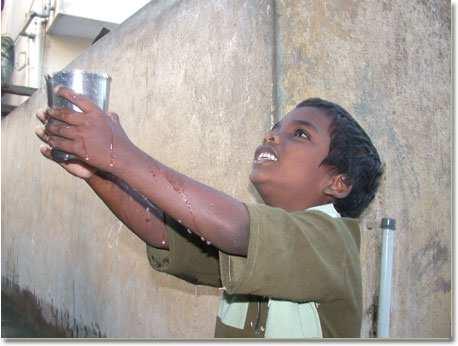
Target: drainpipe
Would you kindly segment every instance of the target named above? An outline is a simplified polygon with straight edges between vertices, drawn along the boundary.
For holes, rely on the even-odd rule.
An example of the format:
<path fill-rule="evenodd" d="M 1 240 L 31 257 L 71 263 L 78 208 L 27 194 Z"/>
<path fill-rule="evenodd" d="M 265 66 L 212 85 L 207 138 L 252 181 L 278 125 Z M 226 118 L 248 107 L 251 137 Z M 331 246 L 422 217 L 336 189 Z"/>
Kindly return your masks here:
<path fill-rule="evenodd" d="M 391 293 L 392 289 L 392 281 L 393 259 L 394 250 L 395 228 L 395 219 L 387 218 L 383 218 L 381 225 L 383 231 L 382 240 L 381 265 L 380 272 L 379 303 L 377 326 L 377 337 L 382 338 L 388 338 L 390 330 Z"/>

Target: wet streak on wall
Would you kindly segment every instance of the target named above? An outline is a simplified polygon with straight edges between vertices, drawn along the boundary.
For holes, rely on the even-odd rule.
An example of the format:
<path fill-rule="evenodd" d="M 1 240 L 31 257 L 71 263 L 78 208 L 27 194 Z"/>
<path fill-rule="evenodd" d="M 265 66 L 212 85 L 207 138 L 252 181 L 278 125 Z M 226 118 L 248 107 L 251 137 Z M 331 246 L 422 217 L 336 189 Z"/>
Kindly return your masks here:
<path fill-rule="evenodd" d="M 110 109 L 117 112 L 130 138 L 145 151 L 171 167 L 246 201 L 257 199 L 247 181 L 252 153 L 274 118 L 283 115 L 305 97 L 318 96 L 338 102 L 350 111 L 367 130 L 384 158 L 386 171 L 379 195 L 362 219 L 363 232 L 364 316 L 362 336 L 372 336 L 379 260 L 380 220 L 385 216 L 397 218 L 398 229 L 396 242 L 392 336 L 397 337 L 450 337 L 450 215 L 450 5 L 446 2 L 402 1 L 280 1 L 153 1 L 75 60 L 69 67 L 106 71 L 113 76 Z M 40 90 L 24 105 L 2 121 L 2 275 L 9 283 L 34 294 L 41 305 L 51 305 L 63 316 L 61 325 L 98 326 L 101 335 L 112 337 L 206 338 L 213 335 L 218 296 L 215 289 L 193 286 L 167 275 L 154 272 L 148 265 L 144 245 L 117 220 L 83 182 L 74 178 L 40 156 L 33 130 L 38 123 L 33 114 L 46 103 L 44 91 Z"/>

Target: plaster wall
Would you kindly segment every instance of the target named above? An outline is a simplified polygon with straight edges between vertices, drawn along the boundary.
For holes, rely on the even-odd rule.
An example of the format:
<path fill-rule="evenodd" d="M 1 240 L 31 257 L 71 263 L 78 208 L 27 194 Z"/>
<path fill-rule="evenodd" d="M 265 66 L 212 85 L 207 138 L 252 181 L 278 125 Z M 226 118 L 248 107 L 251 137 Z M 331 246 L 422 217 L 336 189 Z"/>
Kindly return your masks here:
<path fill-rule="evenodd" d="M 362 219 L 362 255 L 364 286 L 363 336 L 373 336 L 378 275 L 381 217 L 394 217 L 397 225 L 391 337 L 450 337 L 451 269 L 451 154 L 450 3 L 443 1 L 274 1 L 196 1 L 153 1 L 73 61 L 69 67 L 108 72 L 113 77 L 110 109 L 117 112 L 130 138 L 145 151 L 171 167 L 246 201 L 257 199 L 247 182 L 252 153 L 267 129 L 297 103 L 308 97 L 317 96 L 337 102 L 350 111 L 373 139 L 386 165 L 386 173 L 378 196 Z M 33 130 L 37 123 L 33 114 L 47 103 L 42 89 L 2 121 L 2 278 L 32 292 L 42 306 L 54 306 L 59 312 L 52 314 L 43 309 L 45 317 L 69 328 L 78 336 L 97 334 L 115 337 L 203 338 L 212 336 L 219 292 L 209 288 L 193 286 L 166 275 L 154 272 L 147 263 L 144 244 L 127 230 L 84 184 L 40 156 Z"/>
<path fill-rule="evenodd" d="M 362 219 L 362 255 L 365 301 L 362 335 L 367 337 L 375 334 L 373 319 L 376 311 L 381 229 L 381 217 L 395 218 L 397 223 L 391 330 L 392 337 L 449 337 L 451 333 L 451 126 L 451 67 L 450 40 L 451 10 L 449 1 L 359 1 L 355 0 L 327 1 L 281 1 L 276 1 L 276 90 L 278 115 L 282 114 L 303 99 L 316 96 L 335 101 L 352 113 L 372 138 L 385 163 L 385 175 L 377 198 Z"/>
<path fill-rule="evenodd" d="M 108 72 L 112 77 L 110 109 L 117 112 L 128 135 L 138 146 L 166 164 L 197 179 L 247 201 L 255 201 L 248 188 L 248 177 L 252 155 L 270 121 L 272 90 L 272 31 L 270 3 L 265 1 L 194 1 L 153 1 L 142 10 L 78 57 L 69 67 Z M 31 292 L 43 306 L 57 306 L 57 316 L 50 308 L 49 318 L 76 331 L 77 336 L 102 334 L 111 337 L 205 338 L 213 336 L 218 296 L 218 290 L 203 287 L 196 287 L 164 274 L 154 272 L 149 265 L 144 244 L 122 225 L 83 182 L 72 177 L 38 153 L 39 140 L 34 138 L 33 130 L 38 123 L 33 114 L 46 104 L 45 92 L 41 89 L 21 107 L 2 120 L 2 275 L 11 282 Z"/>

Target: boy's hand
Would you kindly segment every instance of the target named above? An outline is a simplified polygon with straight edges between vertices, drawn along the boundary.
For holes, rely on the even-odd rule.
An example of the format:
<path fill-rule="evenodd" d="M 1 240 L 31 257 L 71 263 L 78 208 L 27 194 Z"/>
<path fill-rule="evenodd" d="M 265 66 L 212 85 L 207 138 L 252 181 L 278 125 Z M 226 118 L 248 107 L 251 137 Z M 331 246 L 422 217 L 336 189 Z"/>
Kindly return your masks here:
<path fill-rule="evenodd" d="M 125 133 L 120 124 L 118 116 L 114 113 L 106 114 L 87 97 L 76 93 L 72 90 L 61 86 L 57 91 L 56 94 L 67 99 L 82 110 L 82 112 L 77 112 L 64 108 L 55 108 L 48 110 L 49 117 L 59 120 L 59 122 L 54 121 L 46 123 L 45 132 L 48 137 L 47 141 L 50 146 L 75 155 L 82 161 L 94 167 L 104 171 L 111 172 L 116 164 L 121 158 L 128 157 L 134 146 Z"/>
<path fill-rule="evenodd" d="M 71 174 L 82 179 L 86 180 L 92 177 L 95 173 L 96 169 L 92 167 L 81 162 L 75 162 L 68 163 L 60 163 L 58 164 Z M 40 152 L 47 158 L 54 161 L 51 154 L 51 146 L 44 144 L 40 146 Z M 44 127 L 38 127 L 35 132 L 37 135 L 43 142 L 48 143 L 48 136 L 46 135 Z M 35 115 L 45 125 L 49 117 L 49 115 L 45 112 L 40 112 Z"/>

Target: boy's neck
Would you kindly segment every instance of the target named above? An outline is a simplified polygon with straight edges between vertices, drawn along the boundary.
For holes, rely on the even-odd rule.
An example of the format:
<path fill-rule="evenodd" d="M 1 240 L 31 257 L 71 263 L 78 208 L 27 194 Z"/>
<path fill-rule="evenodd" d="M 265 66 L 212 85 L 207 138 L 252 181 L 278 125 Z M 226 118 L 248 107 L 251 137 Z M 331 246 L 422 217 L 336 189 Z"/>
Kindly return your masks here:
<path fill-rule="evenodd" d="M 281 201 L 277 199 L 272 199 L 270 200 L 261 196 L 266 204 L 270 206 L 280 208 L 285 210 L 289 212 L 300 211 L 329 204 L 333 205 L 331 201 L 327 198 L 319 201 L 299 201 L 292 199 Z"/>

